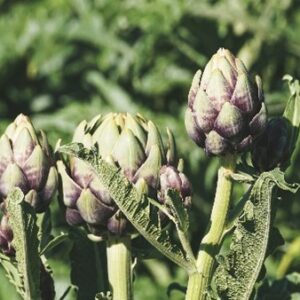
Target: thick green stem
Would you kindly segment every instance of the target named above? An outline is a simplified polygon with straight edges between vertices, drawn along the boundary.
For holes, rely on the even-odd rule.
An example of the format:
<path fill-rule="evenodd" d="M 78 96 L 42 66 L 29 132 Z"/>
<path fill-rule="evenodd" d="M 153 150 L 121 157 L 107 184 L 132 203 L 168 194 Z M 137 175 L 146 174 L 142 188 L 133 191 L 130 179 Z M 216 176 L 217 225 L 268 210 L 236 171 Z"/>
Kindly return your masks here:
<path fill-rule="evenodd" d="M 107 257 L 108 275 L 110 287 L 113 295 L 113 300 L 133 300 L 132 285 L 132 279 L 131 246 L 131 242 L 130 237 L 109 237 L 107 244 Z"/>
<path fill-rule="evenodd" d="M 201 243 L 197 258 L 197 274 L 191 274 L 189 278 L 186 300 L 204 300 L 206 297 L 206 292 L 211 278 L 216 255 L 220 249 L 222 237 L 225 228 L 231 196 L 232 186 L 232 181 L 229 175 L 234 172 L 236 161 L 236 157 L 233 155 L 227 155 L 221 159 L 221 166 L 218 172 L 218 179 L 216 192 L 209 225 L 206 233 Z"/>

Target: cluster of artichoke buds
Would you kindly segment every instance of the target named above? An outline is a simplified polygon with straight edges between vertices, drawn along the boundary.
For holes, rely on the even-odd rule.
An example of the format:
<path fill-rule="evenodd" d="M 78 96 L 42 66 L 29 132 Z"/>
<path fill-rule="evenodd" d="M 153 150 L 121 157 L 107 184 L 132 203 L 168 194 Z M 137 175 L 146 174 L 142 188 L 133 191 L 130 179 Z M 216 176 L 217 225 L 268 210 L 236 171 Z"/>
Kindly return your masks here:
<path fill-rule="evenodd" d="M 176 188 L 184 198 L 189 199 L 191 192 L 190 184 L 184 174 L 175 168 L 175 143 L 172 135 L 168 130 L 169 142 L 169 148 L 165 149 L 161 136 L 156 126 L 139 115 L 133 116 L 127 113 L 111 113 L 104 116 L 98 116 L 88 123 L 84 121 L 80 123 L 74 134 L 73 141 L 82 143 L 86 148 L 97 147 L 100 157 L 111 164 L 121 168 L 124 174 L 135 187 L 139 193 L 148 195 L 163 202 L 163 192 L 159 189 Z M 66 219 L 69 224 L 76 225 L 87 223 L 92 233 L 105 237 L 108 234 L 128 234 L 131 229 L 127 220 L 120 211 L 106 189 L 102 185 L 94 171 L 83 162 L 75 157 L 71 157 L 68 163 L 58 162 L 58 170 L 62 180 L 63 201 L 66 206 Z M 188 204 L 188 200 L 183 200 Z"/>
<path fill-rule="evenodd" d="M 188 107 L 186 112 L 185 121 L 187 132 L 197 145 L 204 148 L 207 154 L 217 155 L 245 151 L 252 143 L 254 138 L 261 134 L 265 127 L 267 119 L 262 89 L 261 79 L 257 76 L 254 83 L 250 78 L 246 68 L 243 63 L 226 49 L 221 48 L 212 57 L 206 66 L 202 75 L 200 70 L 195 74 L 189 94 L 188 99 Z"/>
<path fill-rule="evenodd" d="M 288 160 L 290 152 L 289 149 L 289 125 L 287 120 L 282 117 L 278 117 L 268 121 L 266 129 L 262 135 L 258 137 L 254 144 L 251 154 L 252 154 L 252 162 L 255 168 L 256 168 L 260 171 L 268 171 L 284 164 Z"/>
<path fill-rule="evenodd" d="M 58 178 L 54 160 L 45 134 L 42 131 L 38 136 L 29 118 L 21 114 L 16 118 L 14 122 L 9 125 L 0 139 L 0 146 L 1 150 L 0 157 L 0 198 L 1 202 L 5 202 L 8 194 L 14 187 L 19 187 L 25 195 L 25 200 L 32 205 L 37 213 L 43 212 L 47 208 L 52 197 L 56 190 Z"/>

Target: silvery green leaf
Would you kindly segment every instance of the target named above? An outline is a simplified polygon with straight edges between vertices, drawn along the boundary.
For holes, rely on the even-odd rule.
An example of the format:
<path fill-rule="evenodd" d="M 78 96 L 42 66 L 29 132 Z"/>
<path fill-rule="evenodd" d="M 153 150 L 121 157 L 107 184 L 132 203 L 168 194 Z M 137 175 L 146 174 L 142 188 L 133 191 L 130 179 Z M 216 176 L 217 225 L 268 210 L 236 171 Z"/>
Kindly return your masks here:
<path fill-rule="evenodd" d="M 276 189 L 278 188 L 292 192 L 296 192 L 300 186 L 293 184 L 289 184 L 285 182 L 284 175 L 278 168 L 272 171 L 262 173 L 253 186 L 247 200 L 245 201 L 243 210 L 235 224 L 235 228 L 229 250 L 224 256 L 218 256 L 218 265 L 213 276 L 213 280 L 215 284 L 218 295 L 221 299 L 236 300 L 247 300 L 250 298 L 252 291 L 261 271 L 269 246 L 272 243 L 270 235 L 274 213 L 272 210 L 272 200 L 276 193 Z"/>
<path fill-rule="evenodd" d="M 24 201 L 24 195 L 19 188 L 16 188 L 10 192 L 8 196 L 8 202 L 7 209 L 9 216 L 10 225 L 14 234 L 13 247 L 15 248 L 16 254 L 17 269 L 22 279 L 22 295 L 25 300 L 35 299 L 41 299 L 40 290 L 40 260 L 38 252 L 39 242 L 37 237 L 38 231 L 36 223 L 36 216 L 32 207 Z"/>
<path fill-rule="evenodd" d="M 174 241 L 166 230 L 162 229 L 159 223 L 151 218 L 147 212 L 152 211 L 149 209 L 150 203 L 147 198 L 141 199 L 139 194 L 132 184 L 127 179 L 118 168 L 97 157 L 96 153 L 84 148 L 81 144 L 71 144 L 60 147 L 59 151 L 63 153 L 78 157 L 83 160 L 88 164 L 93 167 L 104 187 L 109 191 L 110 195 L 127 218 L 134 226 L 152 245 L 174 262 L 185 269 L 192 270 L 196 267 L 192 262 L 186 259 L 183 251 L 176 241 Z"/>

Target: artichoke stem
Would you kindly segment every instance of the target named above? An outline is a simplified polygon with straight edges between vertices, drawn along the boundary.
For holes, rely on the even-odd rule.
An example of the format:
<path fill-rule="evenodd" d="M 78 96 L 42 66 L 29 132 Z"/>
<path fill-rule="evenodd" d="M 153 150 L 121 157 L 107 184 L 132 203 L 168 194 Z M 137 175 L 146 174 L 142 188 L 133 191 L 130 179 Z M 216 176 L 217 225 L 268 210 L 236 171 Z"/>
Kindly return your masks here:
<path fill-rule="evenodd" d="M 131 241 L 130 237 L 123 237 L 109 236 L 107 243 L 107 256 L 108 276 L 110 288 L 113 296 L 113 300 L 133 300 L 132 285 L 132 274 Z"/>
<path fill-rule="evenodd" d="M 218 253 L 221 246 L 222 238 L 226 223 L 229 207 L 232 189 L 232 180 L 229 175 L 235 171 L 236 159 L 235 155 L 229 154 L 221 158 L 221 165 L 218 172 L 218 179 L 215 197 L 209 224 L 205 235 L 201 242 L 197 258 L 197 273 L 191 274 L 189 279 L 186 297 L 186 300 L 203 300 L 207 298 L 207 292 L 211 278 L 215 260 L 215 257 Z"/>

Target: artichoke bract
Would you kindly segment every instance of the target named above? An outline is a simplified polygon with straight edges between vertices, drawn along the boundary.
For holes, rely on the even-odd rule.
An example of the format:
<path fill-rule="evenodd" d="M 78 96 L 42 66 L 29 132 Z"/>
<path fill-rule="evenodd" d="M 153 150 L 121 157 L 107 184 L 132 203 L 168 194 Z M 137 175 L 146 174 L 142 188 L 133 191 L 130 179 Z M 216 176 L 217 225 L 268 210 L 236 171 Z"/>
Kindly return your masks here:
<path fill-rule="evenodd" d="M 262 135 L 255 141 L 251 154 L 252 158 L 252 162 L 255 168 L 262 172 L 270 170 L 285 163 L 289 158 L 289 125 L 287 120 L 281 117 L 277 117 L 268 121 L 266 129 Z"/>
<path fill-rule="evenodd" d="M 257 75 L 254 82 L 250 79 L 247 70 L 242 61 L 237 58 L 228 50 L 221 48 L 214 54 L 206 66 L 202 74 L 200 70 L 196 71 L 188 97 L 188 106 L 185 117 L 185 123 L 188 134 L 198 146 L 204 148 L 207 154 L 218 155 L 245 151 L 252 143 L 253 139 L 259 135 L 264 130 L 267 119 L 266 109 L 263 96 L 262 85 L 260 78 Z"/>
<path fill-rule="evenodd" d="M 3 215 L 0 224 L 0 250 L 5 254 L 9 256 L 13 256 L 15 254 L 15 250 L 12 245 L 13 235 L 13 233 L 11 227 L 10 228 L 8 217 L 5 215 Z"/>
<path fill-rule="evenodd" d="M 37 213 L 43 212 L 48 206 L 57 188 L 58 176 L 51 150 L 48 143 L 46 135 L 41 131 L 39 136 L 33 126 L 30 120 L 27 116 L 20 114 L 8 127 L 0 139 L 0 146 L 1 150 L 0 157 L 0 196 L 1 202 L 5 201 L 8 194 L 14 187 L 19 187 L 25 195 L 25 201 L 31 204 Z"/>
<path fill-rule="evenodd" d="M 116 166 L 121 168 L 125 176 L 132 182 L 139 193 L 148 195 L 157 200 L 160 186 L 160 170 L 163 165 L 175 165 L 175 143 L 172 135 L 168 130 L 169 140 L 169 148 L 165 149 L 161 136 L 156 126 L 139 115 L 133 116 L 127 113 L 111 113 L 104 116 L 97 116 L 89 123 L 82 121 L 74 132 L 73 142 L 81 142 L 86 148 L 98 147 L 99 157 Z M 71 225 L 79 225 L 87 223 L 92 233 L 104 237 L 108 234 L 115 234 L 120 235 L 130 233 L 130 224 L 118 208 L 106 189 L 102 185 L 93 169 L 78 158 L 71 157 L 68 163 L 58 162 L 58 170 L 61 177 L 63 201 L 66 206 L 66 220 Z"/>

